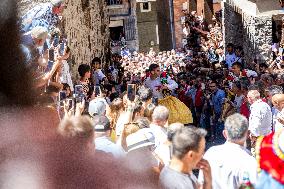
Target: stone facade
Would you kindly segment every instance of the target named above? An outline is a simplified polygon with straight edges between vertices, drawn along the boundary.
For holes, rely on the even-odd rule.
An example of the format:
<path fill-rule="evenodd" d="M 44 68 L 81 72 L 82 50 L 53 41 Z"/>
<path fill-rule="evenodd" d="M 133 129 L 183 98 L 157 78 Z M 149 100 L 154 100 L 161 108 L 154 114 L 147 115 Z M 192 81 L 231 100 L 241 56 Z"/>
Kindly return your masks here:
<path fill-rule="evenodd" d="M 160 51 L 164 51 L 171 50 L 173 47 L 174 39 L 174 35 L 176 30 L 174 28 L 174 19 L 172 18 L 174 10 L 172 8 L 172 4 L 168 3 L 170 1 L 168 0 L 157 0 L 157 6 L 158 26 L 158 32 L 160 40 L 160 44 L 159 45 Z"/>
<path fill-rule="evenodd" d="M 143 11 L 143 3 L 137 2 L 137 7 L 136 11 L 137 19 L 137 25 L 139 40 L 139 51 L 141 51 L 148 52 L 151 47 L 155 49 L 153 50 L 159 51 L 159 42 L 158 23 L 157 6 L 157 2 L 155 1 L 151 1 L 147 2 L 149 7 L 149 11 Z"/>
<path fill-rule="evenodd" d="M 67 35 L 68 43 L 71 49 L 72 59 L 72 63 L 73 73 L 77 73 L 77 67 L 81 64 L 89 64 L 94 57 L 100 57 L 104 64 L 107 62 L 106 58 L 109 52 L 109 32 L 108 28 L 109 22 L 108 12 L 106 8 L 105 0 L 92 1 L 88 0 L 81 1 L 75 0 L 65 1 L 66 8 L 63 15 L 65 20 L 64 23 L 64 28 Z"/>
<path fill-rule="evenodd" d="M 249 63 L 254 59 L 256 59 L 261 62 L 264 62 L 270 59 L 271 55 L 272 33 L 272 16 L 257 15 L 256 6 L 253 6 L 252 2 L 248 2 L 251 8 L 251 10 L 241 7 L 232 0 L 229 0 L 223 3 L 223 27 L 225 44 L 231 43 L 242 46 L 244 50 L 245 61 Z M 248 7 L 244 5 L 245 1 L 241 2 L 243 6 Z"/>
<path fill-rule="evenodd" d="M 183 30 L 183 24 L 181 20 L 181 18 L 185 16 L 185 12 L 186 14 L 188 11 L 187 9 L 184 13 L 183 10 L 183 5 L 189 1 L 187 0 L 175 0 L 173 1 L 174 13 L 174 18 L 175 36 L 176 48 L 180 48 L 184 45 L 182 45 L 182 41 L 184 37 Z"/>
<path fill-rule="evenodd" d="M 62 23 L 64 32 L 67 36 L 68 44 L 71 49 L 71 66 L 73 70 L 73 74 L 74 78 L 78 77 L 77 73 L 77 69 L 80 64 L 90 64 L 91 60 L 96 56 L 101 58 L 104 63 L 108 61 L 106 58 L 109 52 L 109 34 L 108 27 L 109 23 L 108 10 L 107 12 L 105 1 L 103 0 L 92 1 L 88 0 L 71 0 L 65 1 L 66 9 L 64 10 L 63 17 L 64 19 Z M 37 4 L 43 2 L 48 2 L 48 0 L 21 0 L 18 5 L 20 10 L 20 15 L 26 12 Z"/>
<path fill-rule="evenodd" d="M 138 51 L 139 47 L 139 42 L 137 29 L 136 8 L 136 1 L 132 0 L 123 0 L 121 4 L 119 5 L 113 5 L 107 6 L 108 10 L 109 10 L 110 22 L 117 21 L 121 21 L 123 29 L 123 31 L 125 35 L 126 44 L 128 48 L 132 51 Z M 121 45 L 117 47 L 112 47 L 113 52 L 120 52 Z"/>

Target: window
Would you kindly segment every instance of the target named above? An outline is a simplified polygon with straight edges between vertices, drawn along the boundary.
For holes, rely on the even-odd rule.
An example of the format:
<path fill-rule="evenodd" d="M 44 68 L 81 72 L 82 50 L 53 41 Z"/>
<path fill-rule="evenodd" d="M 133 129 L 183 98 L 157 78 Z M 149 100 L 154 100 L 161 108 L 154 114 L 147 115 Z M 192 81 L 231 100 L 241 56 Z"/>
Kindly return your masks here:
<path fill-rule="evenodd" d="M 145 3 L 143 3 L 143 10 L 149 10 L 149 3 L 147 2 Z"/>
<path fill-rule="evenodd" d="M 109 5 L 121 5 L 123 2 L 123 0 L 106 0 L 108 6 Z"/>
<path fill-rule="evenodd" d="M 143 2 L 145 3 L 140 3 L 140 6 L 141 12 L 150 12 L 151 10 L 151 3 L 149 2 Z"/>

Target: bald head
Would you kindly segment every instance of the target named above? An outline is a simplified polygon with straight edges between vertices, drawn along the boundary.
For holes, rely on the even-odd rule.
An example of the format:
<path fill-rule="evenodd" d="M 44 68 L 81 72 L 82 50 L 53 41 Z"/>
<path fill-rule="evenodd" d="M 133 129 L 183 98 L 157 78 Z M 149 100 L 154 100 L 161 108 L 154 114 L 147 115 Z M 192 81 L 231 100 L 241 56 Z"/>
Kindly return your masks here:
<path fill-rule="evenodd" d="M 277 94 L 272 97 L 272 102 L 275 107 L 279 110 L 281 111 L 284 107 L 284 94 Z"/>

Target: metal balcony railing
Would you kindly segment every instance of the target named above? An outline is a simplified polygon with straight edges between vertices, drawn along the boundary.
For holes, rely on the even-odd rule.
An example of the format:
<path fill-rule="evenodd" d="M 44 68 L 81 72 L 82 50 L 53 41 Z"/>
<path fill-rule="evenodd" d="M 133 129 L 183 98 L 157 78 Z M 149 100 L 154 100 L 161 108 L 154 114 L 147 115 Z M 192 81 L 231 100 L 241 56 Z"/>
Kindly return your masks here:
<path fill-rule="evenodd" d="M 123 1 L 122 3 L 122 0 L 106 0 L 107 5 L 122 5 Z"/>

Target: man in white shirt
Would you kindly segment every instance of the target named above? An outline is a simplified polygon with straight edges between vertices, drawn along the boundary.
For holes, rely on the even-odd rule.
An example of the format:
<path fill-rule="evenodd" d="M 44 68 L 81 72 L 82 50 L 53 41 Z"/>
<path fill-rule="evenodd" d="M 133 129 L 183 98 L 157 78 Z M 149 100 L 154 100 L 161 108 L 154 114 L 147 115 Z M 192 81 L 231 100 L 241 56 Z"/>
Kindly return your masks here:
<path fill-rule="evenodd" d="M 272 129 L 272 112 L 270 106 L 265 102 L 261 99 L 260 94 L 257 90 L 250 90 L 247 95 L 248 102 L 251 104 L 250 110 L 249 125 L 250 136 L 251 144 L 251 150 L 254 156 L 255 150 L 255 146 L 257 138 L 261 136 L 265 136 L 271 133 Z"/>
<path fill-rule="evenodd" d="M 154 133 L 155 141 L 155 146 L 158 147 L 167 141 L 167 131 L 166 127 L 168 120 L 169 115 L 169 111 L 166 107 L 162 106 L 157 106 L 154 110 L 152 116 L 152 122 L 150 125 L 150 130 L 151 128 L 153 135 Z"/>
<path fill-rule="evenodd" d="M 206 151 L 204 157 L 209 163 L 211 167 L 212 175 L 212 189 L 234 189 L 239 187 L 242 182 L 244 177 L 248 177 L 248 178 L 252 184 L 256 184 L 257 174 L 257 163 L 255 159 L 251 156 L 248 150 L 244 146 L 247 138 L 248 132 L 248 121 L 245 117 L 240 114 L 236 113 L 228 117 L 225 122 L 225 130 L 222 132 L 227 141 L 225 144 L 211 147 L 210 149 Z M 203 180 L 203 176 L 202 171 L 199 176 L 199 180 L 202 184 Z"/>
<path fill-rule="evenodd" d="M 161 79 L 160 75 L 161 73 L 159 65 L 155 64 L 151 64 L 149 67 L 149 70 L 151 74 L 150 77 L 147 78 L 144 84 L 145 84 L 145 86 L 149 88 L 153 91 L 153 95 L 154 97 L 163 98 L 162 91 L 164 89 L 168 89 L 172 91 L 177 88 L 178 88 L 178 84 L 173 80 L 169 77 L 167 77 L 167 84 L 163 84 L 161 83 Z"/>
<path fill-rule="evenodd" d="M 260 94 L 257 90 L 250 90 L 247 95 L 248 101 L 251 105 L 250 110 L 251 110 L 249 120 L 249 127 L 250 135 L 255 137 L 264 136 L 265 136 L 271 133 L 272 123 L 272 114 L 270 106 L 265 102 L 261 99 Z"/>
<path fill-rule="evenodd" d="M 277 94 L 272 97 L 272 102 L 276 110 L 278 110 L 278 115 L 277 113 L 276 121 L 274 129 L 275 132 L 279 132 L 279 131 L 283 130 L 284 126 L 283 124 L 284 122 L 284 94 Z"/>

